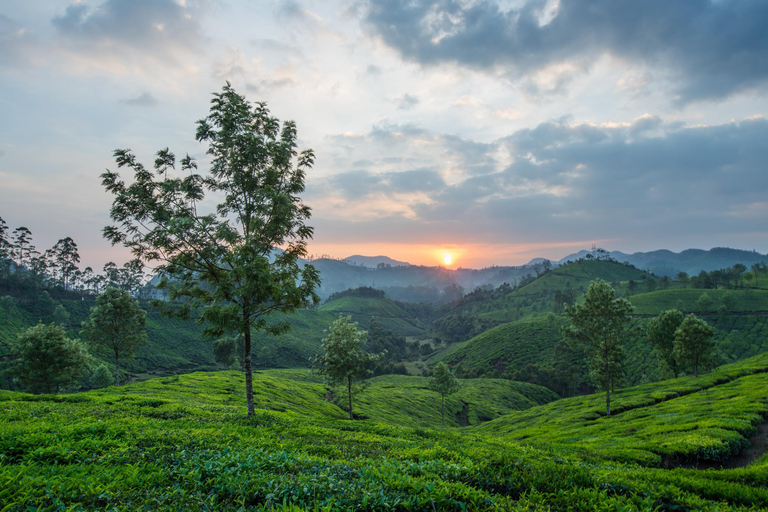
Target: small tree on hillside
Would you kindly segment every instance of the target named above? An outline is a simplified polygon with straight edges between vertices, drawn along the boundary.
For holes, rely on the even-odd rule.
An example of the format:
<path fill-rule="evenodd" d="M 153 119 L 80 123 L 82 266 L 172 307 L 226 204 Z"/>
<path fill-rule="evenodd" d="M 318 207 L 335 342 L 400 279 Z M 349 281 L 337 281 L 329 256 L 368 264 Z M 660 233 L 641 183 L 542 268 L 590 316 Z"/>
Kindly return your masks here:
<path fill-rule="evenodd" d="M 616 297 L 613 288 L 603 280 L 597 279 L 590 284 L 582 303 L 565 309 L 571 324 L 562 329 L 562 333 L 569 341 L 582 347 L 590 357 L 590 365 L 593 369 L 592 375 L 600 375 L 600 381 L 595 384 L 606 389 L 606 414 L 610 416 L 610 392 L 614 384 L 615 375 L 612 375 L 611 369 L 621 367 L 625 356 L 623 348 L 623 343 L 633 306 L 625 299 Z M 600 371 L 594 370 L 600 367 Z"/>
<path fill-rule="evenodd" d="M 648 341 L 654 348 L 659 358 L 659 364 L 673 372 L 675 378 L 678 377 L 679 370 L 677 361 L 674 350 L 675 333 L 683 321 L 683 315 L 678 309 L 672 309 L 665 312 L 649 321 L 647 329 L 647 337 Z"/>
<path fill-rule="evenodd" d="M 704 321 L 692 314 L 688 314 L 685 318 L 675 333 L 674 346 L 674 354 L 678 361 L 694 369 L 694 376 L 698 376 L 699 367 L 712 362 L 716 354 L 716 346 L 714 340 L 714 330 Z"/>
<path fill-rule="evenodd" d="M 429 389 L 438 393 L 441 395 L 441 409 L 442 425 L 445 426 L 444 405 L 446 396 L 456 393 L 460 388 L 460 384 L 458 380 L 453 374 L 445 363 L 441 361 L 436 364 L 432 375 L 429 379 L 428 384 Z"/>
<path fill-rule="evenodd" d="M 146 343 L 147 337 L 145 332 L 146 312 L 139 307 L 138 301 L 132 299 L 127 291 L 111 287 L 97 297 L 96 304 L 91 310 L 89 320 L 82 324 L 84 335 L 94 347 L 113 356 L 115 363 L 115 386 L 119 386 L 119 368 L 120 358 L 132 357 L 139 345 Z"/>
<path fill-rule="evenodd" d="M 384 354 L 373 354 L 363 351 L 362 346 L 367 340 L 367 331 L 357 329 L 357 323 L 351 321 L 351 317 L 340 316 L 330 327 L 327 332 L 327 337 L 322 340 L 321 346 L 323 353 L 315 357 L 313 361 L 316 373 L 324 377 L 327 383 L 332 386 L 345 385 L 348 398 L 349 416 L 350 420 L 354 420 L 352 407 L 353 397 L 353 383 L 371 374 L 370 365 L 378 360 Z"/>
<path fill-rule="evenodd" d="M 57 393 L 63 388 L 73 385 L 85 374 L 90 357 L 85 347 L 80 341 L 67 338 L 63 327 L 52 324 L 39 324 L 24 331 L 11 346 L 11 353 L 16 356 L 10 372 L 20 384 L 32 393 Z"/>

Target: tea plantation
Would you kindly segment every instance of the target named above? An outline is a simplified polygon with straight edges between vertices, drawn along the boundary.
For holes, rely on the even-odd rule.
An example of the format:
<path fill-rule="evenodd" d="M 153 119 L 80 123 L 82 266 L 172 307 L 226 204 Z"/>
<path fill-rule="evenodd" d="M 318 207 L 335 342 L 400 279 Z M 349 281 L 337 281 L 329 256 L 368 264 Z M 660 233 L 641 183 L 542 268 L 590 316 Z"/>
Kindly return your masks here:
<path fill-rule="evenodd" d="M 323 399 L 327 390 L 304 370 L 257 372 L 253 383 L 261 407 L 253 417 L 246 417 L 241 373 L 199 373 L 151 380 L 122 387 L 58 396 L 0 391 L 0 511 L 58 510 L 536 510 L 754 510 L 768 508 L 768 458 L 763 457 L 745 468 L 706 470 L 662 467 L 704 459 L 721 462 L 740 449 L 768 411 L 768 356 L 759 356 L 695 379 L 685 378 L 616 392 L 614 417 L 600 416 L 602 394 L 547 403 L 546 391 L 529 385 L 472 389 L 474 384 L 464 381 L 464 401 L 484 401 L 503 416 L 478 426 L 438 429 L 438 397 L 429 398 L 421 380 L 396 377 L 381 378 L 360 396 L 361 413 L 370 419 L 349 422 L 344 411 Z M 401 391 L 412 386 L 415 403 L 406 406 Z M 505 403 L 500 395 L 516 393 L 519 398 Z M 427 410 L 419 419 L 406 420 L 420 409 Z M 495 386 L 492 378 L 481 384 Z"/>

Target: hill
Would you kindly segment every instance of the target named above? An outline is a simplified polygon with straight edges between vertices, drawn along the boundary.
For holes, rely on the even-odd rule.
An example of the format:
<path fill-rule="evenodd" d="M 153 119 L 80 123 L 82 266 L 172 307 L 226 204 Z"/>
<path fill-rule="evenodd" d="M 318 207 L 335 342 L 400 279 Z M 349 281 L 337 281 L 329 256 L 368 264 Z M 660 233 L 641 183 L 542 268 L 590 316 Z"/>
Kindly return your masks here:
<path fill-rule="evenodd" d="M 653 466 L 702 456 L 718 463 L 739 449 L 767 412 L 764 392 L 768 367 L 765 357 L 698 379 L 686 379 L 626 391 L 619 400 L 623 408 L 610 418 L 599 417 L 599 396 L 559 401 L 517 412 L 469 429 L 436 430 L 387 425 L 370 420 L 349 422 L 341 419 L 345 412 L 322 400 L 324 388 L 305 377 L 269 372 L 258 373 L 253 381 L 261 406 L 253 417 L 245 418 L 241 375 L 235 372 L 184 375 L 75 395 L 58 396 L 0 392 L 0 499 L 6 511 L 135 509 L 168 510 L 578 510 L 743 510 L 768 508 L 768 461 L 764 456 L 745 468 L 703 471 L 692 469 L 660 469 Z M 401 398 L 397 397 L 377 408 L 395 411 Z"/>
<path fill-rule="evenodd" d="M 731 267 L 737 263 L 745 264 L 749 269 L 754 263 L 768 262 L 768 256 L 754 251 L 750 251 L 720 247 L 709 250 L 689 249 L 677 253 L 667 250 L 661 250 L 628 254 L 619 251 L 607 252 L 610 257 L 620 262 L 627 262 L 641 269 L 646 269 L 660 276 L 674 277 L 682 271 L 694 276 L 703 270 L 708 272 L 719 269 Z M 592 253 L 588 251 L 581 251 L 564 257 L 560 262 L 574 261 Z"/>
<path fill-rule="evenodd" d="M 725 462 L 743 451 L 749 444 L 748 438 L 756 433 L 768 413 L 768 398 L 763 391 L 768 385 L 768 352 L 744 361 L 722 367 L 704 376 L 683 378 L 619 390 L 612 394 L 612 415 L 606 418 L 603 394 L 559 400 L 531 411 L 514 413 L 477 427 L 479 432 L 503 434 L 506 438 L 524 440 L 532 445 L 559 446 L 606 459 L 631 461 L 654 466 L 696 462 Z"/>
<path fill-rule="evenodd" d="M 562 396 L 571 395 L 590 388 L 584 354 L 561 343 L 560 329 L 567 321 L 563 314 L 524 318 L 494 327 L 464 342 L 451 345 L 436 357 L 453 366 L 461 376 L 491 375 L 528 381 L 548 386 Z M 650 318 L 668 309 L 682 307 L 683 311 L 694 311 L 713 327 L 719 352 L 719 364 L 731 363 L 768 351 L 768 292 L 761 290 L 713 290 L 671 289 L 629 297 L 639 317 L 632 320 L 628 336 L 625 341 L 627 385 L 635 385 L 660 379 L 656 356 L 645 338 L 645 328 Z M 706 293 L 714 300 L 707 310 L 700 312 L 697 302 L 702 293 Z M 730 307 L 726 313 L 718 313 L 719 304 L 726 294 L 731 294 Z"/>

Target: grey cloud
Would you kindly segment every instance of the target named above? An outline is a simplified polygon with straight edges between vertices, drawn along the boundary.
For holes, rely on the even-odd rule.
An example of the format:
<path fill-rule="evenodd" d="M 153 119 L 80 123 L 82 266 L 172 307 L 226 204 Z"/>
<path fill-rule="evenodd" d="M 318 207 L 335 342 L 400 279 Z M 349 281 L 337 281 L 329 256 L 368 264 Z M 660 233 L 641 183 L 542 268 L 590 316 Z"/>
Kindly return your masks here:
<path fill-rule="evenodd" d="M 633 121 L 629 130 L 630 135 L 637 136 L 645 132 L 654 130 L 660 127 L 662 123 L 660 117 L 656 116 L 645 115 Z"/>
<path fill-rule="evenodd" d="M 411 109 L 416 106 L 419 102 L 419 98 L 406 93 L 391 100 L 400 110 L 407 110 Z"/>
<path fill-rule="evenodd" d="M 377 76 L 382 74 L 382 68 L 378 66 L 374 65 L 368 65 L 366 69 L 366 73 L 370 75 Z"/>
<path fill-rule="evenodd" d="M 148 92 L 145 92 L 136 97 L 124 100 L 121 100 L 121 103 L 132 106 L 154 106 L 158 103 L 157 99 Z"/>
<path fill-rule="evenodd" d="M 388 173 L 385 176 L 386 181 L 393 192 L 435 191 L 445 187 L 445 182 L 439 173 L 429 169 L 416 169 L 407 171 Z"/>
<path fill-rule="evenodd" d="M 541 24 L 539 20 L 544 0 L 527 0 L 521 8 L 504 11 L 493 1 L 466 2 L 459 0 L 371 0 L 366 17 L 367 24 L 385 43 L 399 51 L 405 58 L 425 64 L 452 62 L 479 69 L 494 69 L 500 66 L 520 77 L 545 68 L 550 64 L 568 61 L 577 69 L 587 69 L 601 54 L 611 54 L 637 63 L 661 65 L 675 81 L 675 91 L 680 102 L 722 98 L 737 92 L 766 86 L 768 77 L 768 2 L 757 1 L 649 0 L 638 2 L 617 2 L 613 0 L 561 0 L 555 16 L 549 23 Z M 528 83 L 531 94 L 543 93 L 535 84 Z M 554 84 L 550 92 L 555 92 L 567 83 L 566 75 L 561 84 Z"/>
<path fill-rule="evenodd" d="M 84 52 L 99 51 L 114 53 L 129 48 L 161 59 L 174 60 L 176 51 L 195 51 L 200 48 L 203 37 L 201 28 L 189 9 L 172 0 L 108 0 L 93 8 L 84 3 L 71 4 L 62 15 L 53 18 L 52 23 L 63 38 L 77 45 L 79 50 Z"/>

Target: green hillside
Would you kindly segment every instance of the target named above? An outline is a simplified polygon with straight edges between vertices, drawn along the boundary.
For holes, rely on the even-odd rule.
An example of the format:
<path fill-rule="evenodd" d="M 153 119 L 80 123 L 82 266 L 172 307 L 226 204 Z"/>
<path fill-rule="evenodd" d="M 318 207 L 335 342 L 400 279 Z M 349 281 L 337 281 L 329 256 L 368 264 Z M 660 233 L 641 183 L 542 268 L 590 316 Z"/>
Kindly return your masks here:
<path fill-rule="evenodd" d="M 649 274 L 630 266 L 612 261 L 582 259 L 545 272 L 537 277 L 531 277 L 530 281 L 499 298 L 479 300 L 465 299 L 462 304 L 448 313 L 455 315 L 474 315 L 498 323 L 509 322 L 530 316 L 542 315 L 553 310 L 556 292 L 568 293 L 577 298 L 583 294 L 594 279 L 600 278 L 612 284 L 620 295 L 625 293 L 630 280 L 640 282 L 650 278 Z"/>
<path fill-rule="evenodd" d="M 54 396 L 0 391 L 0 499 L 5 511 L 50 510 L 422 510 L 443 511 L 466 510 L 752 510 L 768 508 L 768 459 L 764 456 L 747 467 L 726 470 L 658 469 L 651 466 L 698 457 L 719 461 L 738 450 L 768 410 L 764 391 L 768 372 L 766 356 L 711 375 L 618 392 L 616 416 L 599 417 L 601 395 L 559 401 L 517 412 L 469 429 L 438 430 L 387 425 L 371 420 L 349 422 L 343 411 L 323 400 L 324 387 L 312 381 L 306 371 L 258 372 L 253 381 L 259 408 L 254 416 L 246 419 L 241 374 L 234 372 L 182 375 L 74 395 Z M 403 399 L 385 388 L 404 384 L 384 379 L 376 408 L 382 417 L 397 409 Z"/>
<path fill-rule="evenodd" d="M 333 313 L 336 317 L 340 314 L 351 316 L 353 321 L 358 322 L 363 329 L 368 325 L 374 317 L 384 328 L 405 336 L 426 336 L 428 329 L 428 323 L 416 317 L 410 312 L 405 310 L 403 306 L 387 298 L 379 298 L 347 296 L 326 303 L 319 307 L 319 312 Z"/>
<path fill-rule="evenodd" d="M 567 321 L 564 315 L 534 317 L 504 324 L 491 329 L 465 342 L 454 344 L 438 355 L 435 361 L 442 360 L 458 369 L 460 374 L 471 370 L 475 375 L 490 374 L 529 381 L 531 369 L 527 365 L 534 365 L 550 373 L 538 377 L 534 375 L 531 381 L 547 386 L 564 396 L 573 394 L 589 385 L 585 357 L 580 351 L 570 349 L 561 342 L 560 329 Z M 715 339 L 719 352 L 719 364 L 731 363 L 768 351 L 768 316 L 741 314 L 729 314 L 720 318 L 711 314 L 703 317 L 715 330 Z M 634 385 L 658 380 L 662 377 L 659 373 L 657 359 L 645 337 L 645 328 L 650 318 L 638 318 L 632 320 L 625 343 L 626 361 L 626 385 Z"/>
<path fill-rule="evenodd" d="M 461 381 L 461 389 L 455 394 L 447 396 L 445 405 L 446 425 L 455 427 L 473 425 L 499 417 L 512 411 L 522 410 L 559 399 L 558 395 L 543 387 L 531 384 L 498 379 L 472 379 Z M 364 417 L 381 422 L 413 427 L 432 427 L 440 425 L 441 421 L 439 395 L 427 389 L 428 379 L 422 377 L 395 375 L 387 375 L 371 379 L 371 386 L 361 394 L 355 409 Z"/>
<path fill-rule="evenodd" d="M 635 308 L 635 313 L 642 315 L 657 315 L 664 311 L 675 308 L 688 312 L 716 313 L 726 296 L 730 297 L 731 304 L 728 310 L 732 313 L 737 312 L 763 312 L 768 313 L 768 290 L 739 289 L 735 290 L 713 289 L 672 289 L 634 295 L 628 298 Z M 702 311 L 698 301 L 704 293 L 711 299 L 711 304 Z"/>
<path fill-rule="evenodd" d="M 534 445 L 566 447 L 578 452 L 608 459 L 633 461 L 646 465 L 659 465 L 664 462 L 726 461 L 749 445 L 748 439 L 768 415 L 768 353 L 738 363 L 725 366 L 712 373 L 697 378 L 689 377 L 620 390 L 612 394 L 612 416 L 605 417 L 605 394 L 564 399 L 532 410 L 514 413 L 476 428 L 480 432 L 501 434 L 508 438 L 521 440 Z"/>

